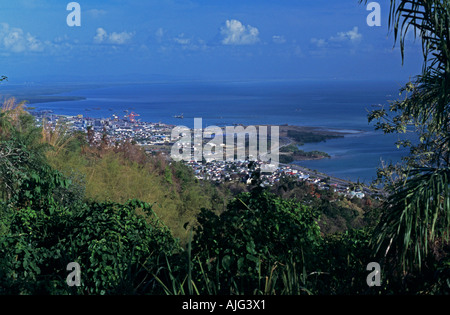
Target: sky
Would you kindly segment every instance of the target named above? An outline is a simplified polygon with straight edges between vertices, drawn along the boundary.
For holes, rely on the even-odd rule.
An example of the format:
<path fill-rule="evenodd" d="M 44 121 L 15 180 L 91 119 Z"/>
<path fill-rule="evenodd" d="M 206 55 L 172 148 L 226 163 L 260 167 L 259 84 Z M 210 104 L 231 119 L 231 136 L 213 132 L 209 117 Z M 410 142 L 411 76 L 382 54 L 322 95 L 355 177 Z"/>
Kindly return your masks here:
<path fill-rule="evenodd" d="M 71 26 L 67 24 L 69 0 L 0 0 L 0 75 L 7 75 L 11 83 L 29 80 L 84 81 L 176 79 L 199 80 L 383 80 L 388 79 L 404 81 L 420 73 L 422 59 L 420 42 L 411 35 L 407 40 L 405 61 L 403 65 L 398 46 L 388 28 L 389 0 L 380 0 L 381 14 L 381 26 L 368 26 L 366 19 L 371 12 L 356 0 L 106 0 L 79 0 L 81 26 Z"/>

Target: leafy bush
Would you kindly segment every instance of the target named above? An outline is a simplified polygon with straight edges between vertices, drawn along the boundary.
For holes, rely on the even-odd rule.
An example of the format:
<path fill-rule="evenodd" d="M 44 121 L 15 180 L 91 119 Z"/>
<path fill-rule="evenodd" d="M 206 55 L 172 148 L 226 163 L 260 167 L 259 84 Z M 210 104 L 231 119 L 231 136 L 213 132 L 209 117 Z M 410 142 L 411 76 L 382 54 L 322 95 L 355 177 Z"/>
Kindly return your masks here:
<path fill-rule="evenodd" d="M 171 254 L 180 248 L 168 229 L 157 219 L 150 204 L 134 200 L 122 204 L 109 202 L 84 202 L 76 185 L 40 159 L 21 142 L 3 141 L 0 147 L 0 152 L 3 158 L 0 167 L 3 183 L 3 199 L 0 203 L 0 216 L 2 220 L 0 238 L 0 292 L 12 294 L 63 293 L 84 293 L 95 294 L 118 293 L 134 293 L 138 291 L 153 290 L 152 283 L 148 278 L 148 270 L 157 270 L 160 257 Z M 69 288 L 66 283 L 66 267 L 69 262 L 78 262 L 82 269 L 82 286 L 76 289 Z"/>
<path fill-rule="evenodd" d="M 89 203 L 75 209 L 55 208 L 52 213 L 34 210 L 30 208 L 20 209 L 15 213 L 11 226 L 11 232 L 0 238 L 0 263 L 1 271 L 0 291 L 19 294 L 54 294 L 67 293 L 90 294 L 127 294 L 143 292 L 151 292 L 156 287 L 148 276 L 150 271 L 156 272 L 161 257 L 171 254 L 179 248 L 169 231 L 154 215 L 149 204 L 133 200 L 125 204 L 107 203 Z M 66 267 L 69 262 L 78 262 L 81 267 L 81 286 L 77 288 L 69 288 L 66 283 L 67 272 Z M 137 211 L 146 213 L 147 219 Z M 153 217 L 151 223 L 147 222 L 149 216 Z"/>
<path fill-rule="evenodd" d="M 376 294 L 382 291 L 380 288 L 367 286 L 366 280 L 369 273 L 366 269 L 367 265 L 371 262 L 376 261 L 373 256 L 373 249 L 370 243 L 372 232 L 370 229 L 350 229 L 345 232 L 326 236 L 320 244 L 314 264 L 318 270 L 324 275 L 318 279 L 316 290 L 317 294 L 330 294 L 334 295 L 355 294 Z M 382 281 L 383 285 L 386 282 Z"/>
<path fill-rule="evenodd" d="M 238 285 L 242 293 L 253 293 L 254 289 L 260 287 L 261 276 L 270 274 L 271 268 L 277 263 L 285 264 L 291 261 L 309 269 L 307 257 L 312 256 L 320 239 L 317 212 L 305 206 L 290 200 L 284 200 L 268 192 L 256 189 L 249 193 L 243 193 L 239 195 L 228 205 L 228 209 L 219 216 L 209 210 L 202 210 L 199 219 L 200 226 L 196 231 L 193 247 L 194 256 L 199 257 L 199 261 L 207 264 L 205 273 L 211 278 L 219 277 L 218 281 L 221 289 L 220 293 L 237 293 L 233 287 L 233 283 Z M 211 262 L 216 262 L 216 271 L 212 266 Z"/>

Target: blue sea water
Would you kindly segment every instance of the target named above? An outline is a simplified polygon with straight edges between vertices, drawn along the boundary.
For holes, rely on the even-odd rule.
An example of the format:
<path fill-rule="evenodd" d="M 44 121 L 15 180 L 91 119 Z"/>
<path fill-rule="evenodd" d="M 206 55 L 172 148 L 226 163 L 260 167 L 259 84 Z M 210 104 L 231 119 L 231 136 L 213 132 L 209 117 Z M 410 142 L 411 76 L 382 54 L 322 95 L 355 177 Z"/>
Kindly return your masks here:
<path fill-rule="evenodd" d="M 254 125 L 262 124 L 312 126 L 355 131 L 344 138 L 330 140 L 321 143 L 305 145 L 302 149 L 306 151 L 315 150 L 325 151 L 331 155 L 330 159 L 297 162 L 299 164 L 338 177 L 355 181 L 359 180 L 368 183 L 374 178 L 381 158 L 387 161 L 398 161 L 405 151 L 398 150 L 394 144 L 396 137 L 384 135 L 374 131 L 374 126 L 368 124 L 367 118 L 368 110 L 374 109 L 373 105 L 382 104 L 386 105 L 397 97 L 400 82 L 288 82 L 278 81 L 276 82 L 187 82 L 124 84 L 105 85 L 99 88 L 76 89 L 61 95 L 86 97 L 83 100 L 45 103 L 32 105 L 41 110 L 52 110 L 57 114 L 76 115 L 80 114 L 92 117 L 110 117 L 114 114 L 124 115 L 126 110 L 139 114 L 139 119 L 150 122 L 160 122 L 193 128 L 195 118 L 202 118 L 204 127 L 209 125 L 226 126 L 235 124 Z M 179 114 L 184 114 L 184 119 L 173 118 Z"/>

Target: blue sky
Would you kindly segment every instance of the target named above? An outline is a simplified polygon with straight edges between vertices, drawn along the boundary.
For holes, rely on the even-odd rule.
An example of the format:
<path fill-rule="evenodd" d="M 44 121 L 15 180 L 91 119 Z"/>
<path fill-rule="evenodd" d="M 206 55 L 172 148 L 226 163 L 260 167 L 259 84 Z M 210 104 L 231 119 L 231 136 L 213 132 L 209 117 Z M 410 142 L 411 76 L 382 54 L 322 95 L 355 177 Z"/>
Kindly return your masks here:
<path fill-rule="evenodd" d="M 0 74 L 9 76 L 10 81 L 49 79 L 60 80 L 106 80 L 110 78 L 137 79 L 170 78 L 220 80 L 242 80 L 251 79 L 272 80 L 289 79 L 312 80 L 369 80 L 390 79 L 403 81 L 421 72 L 421 43 L 408 40 L 405 64 L 402 66 L 399 48 L 394 46 L 393 35 L 388 33 L 388 0 L 379 1 L 382 11 L 381 27 L 368 27 L 366 17 L 370 12 L 356 0 L 176 0 L 77 0 L 81 7 L 81 27 L 69 27 L 66 22 L 68 0 L 2 0 L 0 8 Z"/>

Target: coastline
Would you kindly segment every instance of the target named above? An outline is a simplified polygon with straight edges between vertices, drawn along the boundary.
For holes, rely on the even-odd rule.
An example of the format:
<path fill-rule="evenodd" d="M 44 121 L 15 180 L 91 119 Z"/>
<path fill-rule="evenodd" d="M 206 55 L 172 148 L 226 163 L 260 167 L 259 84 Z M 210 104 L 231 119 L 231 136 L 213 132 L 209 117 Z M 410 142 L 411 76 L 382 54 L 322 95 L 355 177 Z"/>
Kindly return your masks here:
<path fill-rule="evenodd" d="M 70 96 L 35 96 L 33 97 L 21 98 L 17 98 L 17 101 L 20 102 L 24 101 L 27 104 L 40 104 L 45 103 L 73 101 L 79 101 L 86 100 L 86 98 L 84 97 Z"/>
<path fill-rule="evenodd" d="M 136 110 L 142 117 L 142 121 L 152 121 L 169 125 L 185 125 L 191 123 L 190 116 L 185 116 L 185 120 L 173 119 L 172 115 L 182 111 L 175 109 L 170 114 L 165 108 L 162 110 L 157 106 L 157 117 L 154 119 L 146 113 L 142 114 L 140 107 L 124 107 L 120 108 L 113 105 L 99 103 L 96 106 L 90 96 L 80 93 L 81 96 L 66 95 L 68 89 L 60 93 L 63 87 L 56 86 L 53 90 L 54 94 L 47 90 L 50 94 L 36 93 L 32 93 L 38 90 L 42 91 L 45 89 L 35 89 L 25 97 L 23 92 L 20 99 L 27 99 L 29 104 L 35 105 L 36 110 L 40 110 L 41 106 L 45 110 L 45 102 L 49 103 L 48 108 L 54 111 L 55 116 L 65 112 L 66 116 L 74 116 L 77 112 L 87 118 L 92 117 L 102 118 L 109 117 L 114 113 L 119 115 L 127 109 L 130 111 Z M 324 172 L 335 172 L 335 170 L 331 165 L 337 164 L 341 165 L 342 157 L 339 152 L 337 154 L 332 150 L 337 150 L 332 146 L 338 142 L 348 146 L 343 149 L 347 150 L 349 145 L 350 139 L 355 136 L 362 135 L 361 139 L 370 133 L 365 129 L 356 129 L 361 128 L 358 124 L 355 129 L 351 129 L 352 124 L 339 126 L 339 123 L 335 126 L 324 123 L 324 126 L 320 126 L 321 120 L 313 121 L 306 121 L 307 125 L 296 125 L 295 122 L 289 124 L 290 119 L 288 119 L 276 124 L 259 124 L 255 120 L 254 126 L 264 126 L 276 125 L 280 127 L 280 145 L 283 145 L 283 140 L 289 130 L 294 131 L 309 133 L 316 135 L 325 135 L 343 137 L 343 140 L 330 141 L 331 148 L 328 152 L 328 141 L 321 141 L 313 143 L 306 143 L 304 148 L 300 147 L 299 150 L 312 151 L 316 150 L 324 152 L 330 155 L 330 158 L 326 157 L 319 158 L 313 157 L 295 159 L 291 165 L 298 162 L 305 162 L 310 169 L 318 169 Z M 362 167 L 360 161 L 366 160 L 359 160 L 354 163 L 347 163 L 344 167 L 336 166 L 342 172 L 338 175 L 348 178 L 343 172 L 348 168 Z M 359 143 L 352 146 L 350 150 L 346 154 L 350 156 L 353 160 L 358 159 L 353 149 L 358 147 Z M 231 115 L 227 120 L 226 125 L 232 125 L 234 120 L 237 126 L 240 120 L 244 120 L 239 116 L 237 122 Z M 93 86 L 87 86 L 80 85 L 69 88 L 73 91 L 76 89 L 90 88 Z M 355 172 L 349 177 L 355 182 L 359 175 Z M 319 163 L 317 167 L 306 162 L 315 162 Z M 87 106 L 84 106 L 84 100 L 90 100 Z M 216 116 L 219 118 L 204 118 L 209 120 L 222 118 L 222 116 Z M 254 117 L 250 116 L 249 122 L 254 121 Z M 308 125 L 309 123 L 314 124 L 314 121 L 318 124 L 315 126 Z M 374 164 L 374 169 L 377 167 L 376 160 Z M 322 148 L 309 148 L 319 146 Z M 166 114 L 167 120 L 163 119 Z M 363 178 L 369 177 L 364 174 Z M 215 125 L 221 126 L 219 122 Z M 132 98 L 129 103 L 133 103 Z M 124 106 L 128 106 L 130 104 L 124 104 Z M 241 117 L 246 117 L 247 113 Z M 53 103 L 58 105 L 49 105 Z M 368 168 L 365 171 L 369 173 Z M 303 123 L 300 119 L 298 122 Z M 349 140 L 346 142 L 344 138 Z M 322 165 L 326 166 L 322 169 Z M 152 106 L 153 103 L 148 103 Z M 214 124 L 214 121 L 209 124 Z M 101 108 L 103 110 L 96 110 Z M 80 102 L 75 101 L 80 100 Z"/>
<path fill-rule="evenodd" d="M 289 131 L 308 132 L 318 135 L 343 136 L 354 134 L 363 133 L 366 131 L 355 129 L 346 129 L 332 128 L 313 126 L 305 126 L 291 125 L 285 124 L 280 126 L 280 137 L 287 136 Z"/>
<path fill-rule="evenodd" d="M 295 160 L 290 163 L 279 163 L 280 166 L 289 167 L 296 170 L 300 171 L 306 174 L 313 175 L 321 180 L 329 177 L 331 185 L 351 185 L 355 183 L 355 182 L 336 177 L 322 172 L 298 165 L 294 162 L 298 162 L 310 160 L 319 160 L 328 158 L 332 157 L 320 157 L 318 158 L 307 158 L 300 160 Z M 316 132 L 319 134 L 327 134 L 338 135 L 343 136 L 358 133 L 365 133 L 361 130 L 338 129 L 334 128 L 335 129 L 330 130 L 326 128 L 318 127 L 293 126 L 289 125 L 283 125 L 283 130 L 286 134 L 288 130 L 300 130 L 306 132 Z M 280 145 L 279 149 L 295 143 L 292 139 L 285 135 L 282 139 L 280 135 L 280 142 L 284 137 L 285 143 L 281 144 Z M 281 126 L 280 127 L 280 134 L 281 132 Z"/>
<path fill-rule="evenodd" d="M 291 164 L 295 162 L 328 159 L 332 158 L 327 152 L 321 151 L 305 151 L 300 148 L 306 144 L 325 142 L 330 138 L 333 139 L 342 138 L 348 135 L 361 134 L 365 132 L 361 130 L 340 129 L 334 128 L 332 129 L 320 127 L 287 125 L 288 124 L 280 126 L 280 141 L 284 138 L 284 143 L 279 145 L 280 157 L 283 156 L 292 161 L 284 164 Z M 289 134 L 292 131 L 302 134 L 315 135 L 320 136 L 317 140 L 303 143 L 296 141 L 296 138 Z M 280 150 L 283 148 L 289 147 L 292 146 L 289 150 Z M 297 148 L 293 147 L 297 145 Z"/>
<path fill-rule="evenodd" d="M 348 130 L 342 130 L 335 129 L 331 132 L 324 128 L 318 127 L 302 126 L 284 125 L 280 127 L 280 132 L 284 133 L 282 137 L 280 135 L 280 144 L 279 149 L 280 149 L 286 146 L 299 144 L 297 142 L 286 134 L 288 130 L 293 130 L 325 136 L 336 136 L 343 137 L 356 131 L 348 133 Z M 356 183 L 355 182 L 336 177 L 322 172 L 298 165 L 295 162 L 310 160 L 318 160 L 330 157 L 324 157 L 320 158 L 304 158 L 300 160 L 297 159 L 289 163 L 279 163 L 280 166 L 298 170 L 304 173 L 320 179 L 328 179 L 331 185 L 346 186 Z M 70 115 L 51 114 L 56 118 L 63 117 L 68 121 L 72 119 L 80 119 Z M 168 127 L 175 127 L 170 125 L 162 123 Z M 151 122 L 143 122 L 141 123 L 154 124 Z M 356 132 L 362 132 L 361 130 Z"/>
<path fill-rule="evenodd" d="M 72 83 L 68 84 L 64 83 L 55 83 L 50 84 L 30 83 L 14 84 L 6 84 L 1 86 L 0 95 L 2 99 L 14 98 L 19 102 L 24 102 L 28 104 L 41 104 L 57 102 L 76 101 L 86 100 L 87 98 L 83 96 L 63 95 L 77 90 L 101 87 L 106 85 L 102 84 L 76 83 Z"/>

